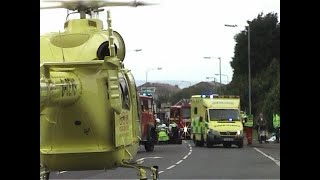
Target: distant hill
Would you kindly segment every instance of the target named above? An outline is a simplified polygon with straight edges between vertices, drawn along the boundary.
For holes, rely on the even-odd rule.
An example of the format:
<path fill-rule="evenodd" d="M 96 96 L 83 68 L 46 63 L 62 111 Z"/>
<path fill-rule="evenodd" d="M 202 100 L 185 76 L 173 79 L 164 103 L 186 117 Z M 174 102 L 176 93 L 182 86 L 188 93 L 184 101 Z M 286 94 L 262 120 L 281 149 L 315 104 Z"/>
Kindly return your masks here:
<path fill-rule="evenodd" d="M 169 84 L 163 83 L 153 83 L 147 82 L 149 83 L 145 83 L 137 87 L 138 91 L 142 90 L 141 89 L 141 87 L 155 87 L 155 93 L 153 93 L 153 95 L 155 98 L 159 98 L 157 97 L 162 96 L 169 97 L 181 90 L 177 85 L 175 86 Z"/>
<path fill-rule="evenodd" d="M 200 82 L 186 88 L 180 89 L 177 85 L 173 85 L 165 83 L 152 83 L 148 82 L 141 85 L 137 87 L 139 92 L 141 89 L 141 87 L 155 87 L 155 93 L 153 93 L 153 95 L 159 104 L 160 107 L 160 103 L 171 103 L 171 105 L 175 104 L 176 103 L 182 99 L 188 99 L 193 95 L 206 93 L 204 94 L 213 93 L 217 93 L 217 89 L 220 85 L 220 83 L 214 82 Z"/>
<path fill-rule="evenodd" d="M 173 80 L 164 80 L 160 81 L 154 81 L 150 82 L 153 83 L 168 84 L 174 86 L 176 85 L 181 89 L 191 86 L 195 84 L 199 83 L 199 81 L 189 81 Z M 137 86 L 141 86 L 141 85 L 145 84 L 146 81 L 144 80 L 136 80 L 136 84 Z"/>
<path fill-rule="evenodd" d="M 175 103 L 182 99 L 190 99 L 192 95 L 203 94 L 207 94 L 218 93 L 217 89 L 220 85 L 220 83 L 214 82 L 200 82 L 188 88 L 185 88 L 173 95 L 170 99 L 173 103 Z"/>

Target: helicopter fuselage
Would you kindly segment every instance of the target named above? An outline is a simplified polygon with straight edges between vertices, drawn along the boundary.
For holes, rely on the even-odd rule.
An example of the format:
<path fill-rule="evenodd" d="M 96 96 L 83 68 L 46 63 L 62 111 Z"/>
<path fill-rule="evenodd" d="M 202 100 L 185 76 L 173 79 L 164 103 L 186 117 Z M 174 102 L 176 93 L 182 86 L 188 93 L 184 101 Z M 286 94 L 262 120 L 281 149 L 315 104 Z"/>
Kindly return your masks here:
<path fill-rule="evenodd" d="M 130 161 L 137 153 L 139 144 L 140 128 L 138 110 L 136 85 L 132 74 L 122 66 L 125 53 L 124 43 L 119 33 L 114 32 L 114 39 L 117 57 L 110 58 L 107 62 L 104 58 L 109 55 L 108 32 L 102 30 L 102 24 L 101 20 L 85 19 L 69 20 L 65 26 L 65 31 L 61 33 L 50 33 L 40 37 L 40 113 L 40 158 L 42 165 L 51 171 L 72 170 L 88 170 L 107 169 L 119 167 L 121 163 Z"/>
<path fill-rule="evenodd" d="M 65 31 L 63 32 L 48 33 L 40 36 L 40 62 L 74 62 L 94 60 L 103 60 L 105 56 L 109 56 L 108 41 L 108 32 L 105 30 L 103 30 L 103 24 L 101 20 L 97 19 L 75 19 L 64 22 Z M 123 40 L 121 36 L 118 32 L 114 31 L 113 33 L 115 37 L 114 37 L 116 53 L 120 60 L 123 60 L 125 55 L 125 49 Z"/>

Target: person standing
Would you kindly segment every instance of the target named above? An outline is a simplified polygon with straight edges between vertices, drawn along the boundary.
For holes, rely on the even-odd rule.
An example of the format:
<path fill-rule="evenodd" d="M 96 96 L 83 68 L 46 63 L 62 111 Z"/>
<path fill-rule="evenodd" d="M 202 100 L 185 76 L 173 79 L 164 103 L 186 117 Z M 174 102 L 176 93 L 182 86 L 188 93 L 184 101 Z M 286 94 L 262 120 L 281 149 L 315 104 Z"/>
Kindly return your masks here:
<path fill-rule="evenodd" d="M 248 117 L 245 113 L 244 118 L 244 122 L 245 120 L 244 127 L 245 131 L 247 140 L 247 145 L 252 145 L 252 138 L 253 140 L 252 135 L 253 122 L 253 118 L 252 116 Z"/>
<path fill-rule="evenodd" d="M 262 141 L 265 141 L 265 143 L 268 136 L 267 127 L 267 120 L 264 118 L 263 113 L 260 113 L 256 120 L 256 125 L 258 129 L 257 128 L 258 132 L 258 138 L 260 143 L 262 143 Z"/>
<path fill-rule="evenodd" d="M 280 114 L 279 116 L 276 112 L 274 115 L 273 113 L 273 125 L 276 137 L 276 141 L 274 142 L 279 143 L 280 139 L 280 132 L 279 134 L 280 128 Z"/>

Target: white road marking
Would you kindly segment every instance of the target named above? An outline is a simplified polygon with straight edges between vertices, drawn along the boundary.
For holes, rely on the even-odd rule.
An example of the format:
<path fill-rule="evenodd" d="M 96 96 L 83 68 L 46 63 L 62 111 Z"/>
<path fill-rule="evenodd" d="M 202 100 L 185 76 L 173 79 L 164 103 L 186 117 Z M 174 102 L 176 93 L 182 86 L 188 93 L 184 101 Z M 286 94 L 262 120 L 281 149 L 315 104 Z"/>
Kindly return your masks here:
<path fill-rule="evenodd" d="M 155 159 L 163 158 L 164 157 L 149 157 Z"/>
<path fill-rule="evenodd" d="M 167 168 L 165 169 L 170 169 L 176 166 L 177 165 L 173 165 Z"/>
<path fill-rule="evenodd" d="M 145 159 L 146 158 L 141 158 L 139 159 L 135 160 L 137 161 L 141 161 Z"/>
<path fill-rule="evenodd" d="M 176 164 L 180 164 L 183 160 L 181 160 L 176 163 Z"/>
<path fill-rule="evenodd" d="M 137 164 L 141 164 L 144 163 L 144 160 L 140 160 L 142 161 L 137 161 L 136 160 Z"/>
<path fill-rule="evenodd" d="M 55 174 L 61 174 L 66 172 L 68 171 L 60 171 Z"/>
<path fill-rule="evenodd" d="M 189 154 L 190 156 L 192 152 L 192 148 L 189 142 L 188 145 L 190 149 L 188 155 L 184 156 L 183 159 L 184 159 L 188 158 Z M 174 168 L 174 167 L 182 162 L 183 162 L 183 160 L 179 160 L 176 164 L 177 165 L 173 165 L 165 169 L 167 169 L 168 170 Z M 164 172 L 165 171 L 160 171 L 159 174 Z M 188 143 L 186 141 L 183 142 Z M 159 158 L 161 158 L 160 156 Z"/>
<path fill-rule="evenodd" d="M 280 167 L 280 161 L 275 159 L 272 157 L 266 154 L 257 148 L 254 147 L 254 149 L 266 157 L 270 159 L 274 162 Z"/>
<path fill-rule="evenodd" d="M 164 158 L 162 157 L 143 157 L 145 158 L 141 158 L 135 161 L 141 161 L 145 159 L 155 159 Z"/>

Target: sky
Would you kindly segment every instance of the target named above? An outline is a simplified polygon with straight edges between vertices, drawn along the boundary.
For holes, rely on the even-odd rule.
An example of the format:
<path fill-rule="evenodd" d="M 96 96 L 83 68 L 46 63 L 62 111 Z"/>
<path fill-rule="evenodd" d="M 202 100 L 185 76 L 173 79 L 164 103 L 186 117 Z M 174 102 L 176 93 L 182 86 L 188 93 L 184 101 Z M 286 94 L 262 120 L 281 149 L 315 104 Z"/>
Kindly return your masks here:
<path fill-rule="evenodd" d="M 234 52 L 235 41 L 234 36 L 243 30 L 247 21 L 256 18 L 261 11 L 265 14 L 272 12 L 277 13 L 280 21 L 280 0 L 160 0 L 156 1 L 151 1 L 160 3 L 154 6 L 128 7 L 106 7 L 111 11 L 112 25 L 113 29 L 119 32 L 124 39 L 127 51 L 124 63 L 125 67 L 131 70 L 136 80 L 146 80 L 146 76 L 149 81 L 173 80 L 186 81 L 207 81 L 206 77 L 216 78 L 219 83 L 219 62 L 218 57 L 221 57 L 221 74 L 222 84 L 232 80 L 233 70 L 230 65 Z M 67 10 L 63 9 L 47 9 L 45 10 L 40 10 L 40 34 L 51 32 L 63 31 L 63 27 L 67 14 Z M 104 28 L 107 28 L 106 17 L 106 11 L 99 14 L 99 18 L 104 22 Z M 226 24 L 236 24 L 239 26 L 234 28 L 223 26 Z M 213 58 L 204 60 L 205 56 Z M 141 48 L 140 52 L 133 51 Z M 161 66 L 161 70 L 156 69 Z"/>

